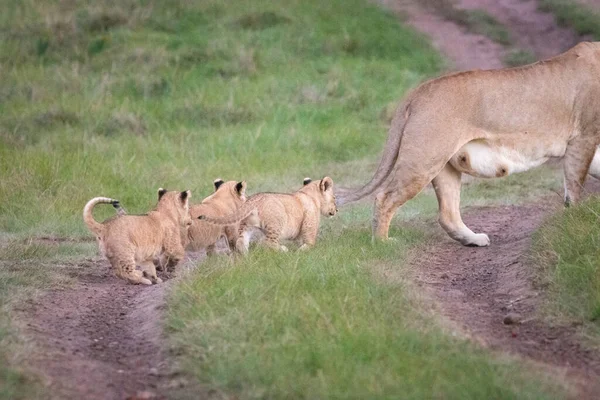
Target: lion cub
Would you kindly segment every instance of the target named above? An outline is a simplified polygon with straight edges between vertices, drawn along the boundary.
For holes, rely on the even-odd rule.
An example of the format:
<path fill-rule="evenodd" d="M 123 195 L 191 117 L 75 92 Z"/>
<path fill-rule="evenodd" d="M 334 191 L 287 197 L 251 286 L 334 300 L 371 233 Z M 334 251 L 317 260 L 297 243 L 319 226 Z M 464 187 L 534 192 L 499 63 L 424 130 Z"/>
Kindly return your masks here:
<path fill-rule="evenodd" d="M 315 244 L 321 215 L 332 216 L 336 214 L 337 210 L 333 188 L 332 178 L 326 177 L 321 180 L 313 182 L 308 177 L 304 181 L 304 187 L 293 193 L 260 193 L 250 196 L 237 212 L 225 218 L 213 218 L 203 215 L 197 217 L 213 224 L 226 225 L 240 222 L 239 234 L 236 243 L 236 252 L 247 253 L 250 239 L 253 230 L 257 229 L 265 233 L 265 243 L 268 247 L 278 250 L 287 251 L 286 247 L 280 244 L 281 239 L 298 240 L 301 244 L 300 250 L 306 249 Z"/>
<path fill-rule="evenodd" d="M 103 197 L 92 198 L 85 206 L 83 212 L 83 219 L 89 230 L 96 236 L 100 250 L 109 261 L 117 276 L 135 284 L 145 284 L 160 283 L 161 279 L 157 277 L 156 270 L 153 260 L 160 257 L 167 269 L 172 268 L 184 257 L 184 249 L 182 241 L 182 230 L 187 228 L 191 223 L 189 208 L 190 191 L 176 192 L 159 188 L 158 193 L 159 199 L 155 208 L 146 215 L 127 215 L 121 214 L 108 219 L 102 223 L 97 222 L 92 215 L 93 208 L 98 204 L 111 204 L 117 208 L 119 201 Z M 136 265 L 140 266 L 142 270 L 136 270 Z"/>
<path fill-rule="evenodd" d="M 215 244 L 222 236 L 226 236 L 230 249 L 234 247 L 238 232 L 239 226 L 237 223 L 229 226 L 223 226 L 207 223 L 196 218 L 201 215 L 205 215 L 213 218 L 217 218 L 230 215 L 235 212 L 246 200 L 245 192 L 246 188 L 246 181 L 239 182 L 233 181 L 224 182 L 221 178 L 214 181 L 215 192 L 211 195 L 207 197 L 199 204 L 190 206 L 190 213 L 192 220 L 192 224 L 189 228 L 188 233 L 188 242 L 186 249 L 197 251 L 201 249 L 206 249 L 207 255 L 211 255 L 215 253 Z"/>

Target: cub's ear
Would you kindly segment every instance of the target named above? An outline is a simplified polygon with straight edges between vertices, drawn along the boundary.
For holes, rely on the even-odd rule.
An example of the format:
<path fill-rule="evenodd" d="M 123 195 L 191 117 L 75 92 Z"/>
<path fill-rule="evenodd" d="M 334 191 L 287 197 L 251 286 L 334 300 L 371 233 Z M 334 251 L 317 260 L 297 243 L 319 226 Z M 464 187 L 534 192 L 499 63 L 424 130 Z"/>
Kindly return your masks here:
<path fill-rule="evenodd" d="M 217 178 L 214 182 L 215 191 L 219 189 L 219 188 L 224 182 L 221 178 Z"/>
<path fill-rule="evenodd" d="M 304 177 L 303 184 L 304 185 L 306 185 L 312 182 L 312 179 L 308 177 L 306 177 L 305 179 Z"/>
<path fill-rule="evenodd" d="M 158 200 L 160 200 L 164 194 L 166 194 L 168 191 L 166 189 L 160 188 L 158 190 Z"/>
<path fill-rule="evenodd" d="M 190 190 L 185 190 L 187 191 L 182 191 L 179 196 L 182 202 L 182 203 L 186 203 L 191 196 L 191 194 Z"/>
<path fill-rule="evenodd" d="M 245 194 L 246 186 L 247 186 L 245 181 L 241 181 L 236 184 L 235 189 L 239 196 L 244 196 Z"/>
<path fill-rule="evenodd" d="M 319 186 L 321 191 L 324 192 L 329 191 L 327 190 L 332 190 L 333 186 L 333 182 L 331 178 L 329 177 L 325 177 L 320 181 Z"/>

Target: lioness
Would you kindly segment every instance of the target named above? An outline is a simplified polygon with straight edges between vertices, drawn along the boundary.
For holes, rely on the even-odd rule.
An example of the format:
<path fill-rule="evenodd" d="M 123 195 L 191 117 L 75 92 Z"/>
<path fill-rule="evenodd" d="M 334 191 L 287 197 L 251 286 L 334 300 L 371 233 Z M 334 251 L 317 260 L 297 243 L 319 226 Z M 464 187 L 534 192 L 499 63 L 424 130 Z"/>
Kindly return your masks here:
<path fill-rule="evenodd" d="M 92 215 L 93 208 L 98 204 L 111 204 L 116 207 L 118 200 L 102 197 L 97 197 L 90 200 L 85 206 L 83 212 L 83 219 L 89 230 L 96 236 L 100 250 L 109 261 L 117 276 L 135 284 L 145 284 L 160 283 L 161 279 L 157 277 L 156 270 L 153 260 L 160 257 L 167 269 L 174 267 L 184 255 L 181 233 L 182 229 L 186 229 L 191 223 L 189 208 L 190 191 L 176 192 L 159 188 L 158 193 L 159 199 L 155 208 L 146 215 L 120 215 L 110 218 L 102 223 L 97 222 Z M 136 265 L 140 266 L 142 270 L 136 270 Z"/>
<path fill-rule="evenodd" d="M 185 248 L 196 251 L 202 249 L 206 249 L 208 255 L 214 254 L 216 242 L 223 236 L 227 238 L 230 248 L 234 248 L 238 233 L 239 225 L 235 224 L 228 226 L 220 226 L 196 219 L 201 215 L 206 215 L 213 218 L 217 218 L 227 216 L 235 212 L 246 200 L 245 192 L 246 186 L 246 181 L 239 182 L 233 181 L 224 182 L 221 178 L 214 181 L 215 192 L 203 200 L 200 204 L 190 206 L 190 213 L 192 220 L 192 224 L 188 231 L 189 244 Z"/>
<path fill-rule="evenodd" d="M 339 205 L 355 201 L 376 191 L 373 222 L 374 238 L 387 239 L 391 219 L 398 208 L 421 191 L 429 182 L 433 183 L 439 205 L 439 222 L 450 236 L 465 245 L 486 246 L 491 242 L 486 234 L 472 232 L 462 221 L 459 209 L 461 180 L 461 173 L 488 178 L 505 176 L 538 166 L 551 157 L 564 157 L 565 204 L 578 201 L 590 165 L 594 159 L 590 174 L 600 177 L 600 156 L 594 157 L 600 141 L 600 42 L 578 44 L 566 52 L 551 59 L 516 68 L 455 73 L 425 82 L 410 93 L 395 114 L 380 163 L 371 181 L 356 191 L 339 193 Z"/>
<path fill-rule="evenodd" d="M 280 239 L 299 240 L 302 250 L 306 249 L 315 244 L 320 222 L 320 215 L 331 216 L 335 215 L 337 210 L 333 188 L 332 178 L 326 177 L 314 182 L 307 178 L 303 181 L 304 186 L 294 193 L 258 193 L 250 196 L 237 212 L 225 218 L 213 218 L 203 215 L 197 217 L 210 223 L 222 225 L 230 225 L 240 221 L 239 233 L 235 248 L 238 252 L 247 253 L 252 230 L 257 229 L 265 233 L 265 243 L 268 247 L 282 251 L 287 251 L 287 247 L 280 244 Z"/>

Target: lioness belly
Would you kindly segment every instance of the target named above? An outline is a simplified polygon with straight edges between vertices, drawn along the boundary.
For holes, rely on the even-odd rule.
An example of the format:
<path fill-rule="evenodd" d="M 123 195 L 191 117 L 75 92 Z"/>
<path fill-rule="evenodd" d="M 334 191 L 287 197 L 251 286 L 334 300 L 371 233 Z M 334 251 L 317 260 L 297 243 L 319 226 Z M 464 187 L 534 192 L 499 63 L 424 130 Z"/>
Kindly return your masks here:
<path fill-rule="evenodd" d="M 593 176 L 594 178 L 599 179 L 600 179 L 600 147 L 596 148 L 596 152 L 589 168 L 589 174 Z"/>
<path fill-rule="evenodd" d="M 567 145 L 562 146 L 552 146 L 556 148 L 545 148 L 539 144 L 535 144 L 532 146 L 524 145 L 520 147 L 514 145 L 510 147 L 502 144 L 492 144 L 486 141 L 472 141 L 463 146 L 450 160 L 451 165 L 461 172 L 474 176 L 487 178 L 500 177 L 527 170 L 540 165 L 546 161 L 552 156 L 563 156 Z"/>

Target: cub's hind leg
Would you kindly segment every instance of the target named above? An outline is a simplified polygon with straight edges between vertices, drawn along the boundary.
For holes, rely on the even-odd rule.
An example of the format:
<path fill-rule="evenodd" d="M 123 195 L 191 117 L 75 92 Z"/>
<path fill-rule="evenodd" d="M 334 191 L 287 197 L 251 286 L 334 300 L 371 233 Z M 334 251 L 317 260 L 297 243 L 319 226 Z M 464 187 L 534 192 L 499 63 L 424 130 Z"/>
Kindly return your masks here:
<path fill-rule="evenodd" d="M 319 225 L 319 221 L 314 218 L 307 217 L 303 222 L 301 230 L 301 236 L 300 236 L 302 244 L 299 248 L 299 250 L 306 250 L 315 245 L 318 232 Z"/>
<path fill-rule="evenodd" d="M 463 222 L 460 213 L 460 203 L 461 173 L 454 168 L 450 163 L 447 163 L 440 173 L 433 179 L 432 183 L 438 200 L 439 208 L 439 222 L 442 227 L 448 234 L 452 238 L 460 242 L 466 246 L 485 246 L 489 245 L 490 241 L 487 235 L 482 233 L 477 234 L 470 230 Z"/>
<path fill-rule="evenodd" d="M 109 261 L 115 270 L 116 275 L 120 278 L 124 279 L 131 283 L 135 284 L 139 284 L 152 285 L 152 283 L 149 279 L 145 278 L 143 272 L 139 270 L 136 270 L 136 265 L 135 261 L 133 257 L 129 257 L 121 259 L 117 259 L 116 257 L 112 257 Z"/>
<path fill-rule="evenodd" d="M 185 254 L 185 250 L 182 243 L 179 235 L 171 235 L 165 240 L 163 248 L 163 252 L 161 256 L 161 263 L 167 276 L 174 272 L 175 268 L 180 261 L 184 258 Z"/>
<path fill-rule="evenodd" d="M 239 227 L 239 232 L 238 237 L 235 243 L 235 251 L 241 254 L 246 254 L 248 253 L 251 234 L 252 227 L 247 225 L 245 222 L 242 222 Z"/>
<path fill-rule="evenodd" d="M 158 283 L 162 283 L 162 279 L 157 276 L 156 266 L 152 260 L 148 261 L 148 260 L 140 264 L 140 267 L 142 271 L 144 277 L 150 279 L 153 283 L 157 284 Z"/>
<path fill-rule="evenodd" d="M 265 236 L 264 244 L 268 247 L 274 250 L 278 251 L 287 252 L 288 250 L 286 246 L 280 244 L 280 239 L 283 228 L 279 221 L 274 220 L 272 221 L 265 221 L 263 224 L 262 231 L 264 232 Z"/>

